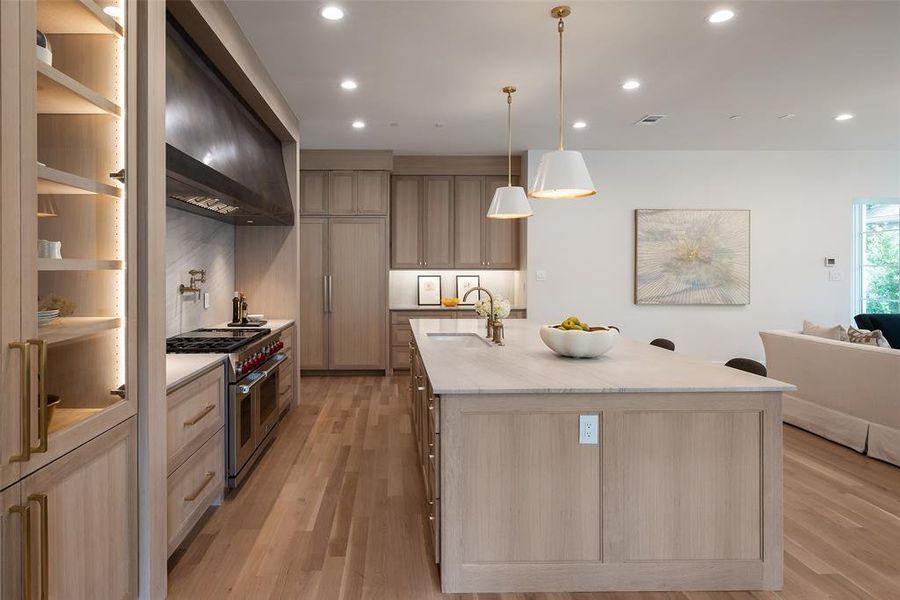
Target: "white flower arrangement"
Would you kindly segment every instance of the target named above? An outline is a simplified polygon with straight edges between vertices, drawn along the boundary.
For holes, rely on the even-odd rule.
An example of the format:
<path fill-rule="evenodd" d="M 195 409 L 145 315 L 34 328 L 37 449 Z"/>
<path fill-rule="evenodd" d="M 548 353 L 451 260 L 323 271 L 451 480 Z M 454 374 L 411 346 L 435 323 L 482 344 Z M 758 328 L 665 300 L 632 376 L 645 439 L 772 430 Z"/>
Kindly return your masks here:
<path fill-rule="evenodd" d="M 502 319 L 508 317 L 511 310 L 511 306 L 509 300 L 499 295 L 494 297 L 493 316 L 494 319 Z M 480 300 L 476 300 L 474 304 L 474 311 L 480 316 L 487 317 L 491 311 L 491 303 L 490 299 L 486 298 Z"/>

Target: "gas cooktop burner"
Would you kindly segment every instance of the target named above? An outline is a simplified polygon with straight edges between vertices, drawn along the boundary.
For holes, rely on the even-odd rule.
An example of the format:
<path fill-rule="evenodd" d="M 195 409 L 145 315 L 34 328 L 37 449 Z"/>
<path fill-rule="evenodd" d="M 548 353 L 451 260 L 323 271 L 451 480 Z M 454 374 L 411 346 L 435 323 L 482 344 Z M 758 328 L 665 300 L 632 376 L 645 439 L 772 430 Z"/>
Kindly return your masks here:
<path fill-rule="evenodd" d="M 246 330 L 226 329 L 200 329 L 181 334 L 168 338 L 166 342 L 166 353 L 179 353 L 202 354 L 206 353 L 229 354 L 252 342 L 269 334 L 271 330 L 267 329 Z"/>

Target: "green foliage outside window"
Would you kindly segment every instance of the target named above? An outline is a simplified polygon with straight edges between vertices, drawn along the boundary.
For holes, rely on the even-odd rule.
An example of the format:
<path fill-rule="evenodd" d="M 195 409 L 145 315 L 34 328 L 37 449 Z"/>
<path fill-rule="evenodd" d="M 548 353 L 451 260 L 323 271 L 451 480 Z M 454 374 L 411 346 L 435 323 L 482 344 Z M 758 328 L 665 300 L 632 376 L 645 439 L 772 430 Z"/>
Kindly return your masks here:
<path fill-rule="evenodd" d="M 866 204 L 863 210 L 863 258 L 862 271 L 863 313 L 900 313 L 900 204 Z"/>

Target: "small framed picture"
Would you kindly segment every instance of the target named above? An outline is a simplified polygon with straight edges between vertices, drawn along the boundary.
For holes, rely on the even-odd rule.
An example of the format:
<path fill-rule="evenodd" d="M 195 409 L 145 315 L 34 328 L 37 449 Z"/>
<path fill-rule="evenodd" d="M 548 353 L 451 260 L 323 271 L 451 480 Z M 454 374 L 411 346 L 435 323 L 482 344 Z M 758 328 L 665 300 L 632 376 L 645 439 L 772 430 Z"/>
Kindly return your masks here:
<path fill-rule="evenodd" d="M 441 306 L 441 277 L 438 275 L 418 275 L 418 306 Z"/>
<path fill-rule="evenodd" d="M 460 305 L 464 305 L 469 306 L 474 305 L 475 301 L 481 299 L 481 290 L 470 296 L 464 303 L 463 299 L 466 293 L 472 288 L 480 286 L 480 275 L 457 275 L 456 278 L 457 292 L 457 296 L 460 300 Z"/>

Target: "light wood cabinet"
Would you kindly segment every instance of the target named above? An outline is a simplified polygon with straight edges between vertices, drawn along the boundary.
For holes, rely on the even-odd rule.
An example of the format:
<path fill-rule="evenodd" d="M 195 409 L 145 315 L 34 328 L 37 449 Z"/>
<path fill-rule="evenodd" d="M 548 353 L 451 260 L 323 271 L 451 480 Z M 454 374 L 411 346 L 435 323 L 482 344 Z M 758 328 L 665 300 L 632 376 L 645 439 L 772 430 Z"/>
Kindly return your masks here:
<path fill-rule="evenodd" d="M 301 333 L 299 337 L 299 359 L 302 369 L 328 369 L 328 348 L 327 309 L 328 283 L 327 274 L 328 220 L 324 218 L 304 218 L 299 221 L 300 266 L 300 310 L 299 329 Z"/>
<path fill-rule="evenodd" d="M 194 453 L 215 433 L 224 427 L 225 417 L 225 370 L 221 364 L 177 389 L 167 394 L 167 440 L 168 474 L 173 471 Z"/>
<path fill-rule="evenodd" d="M 167 515 L 168 555 L 172 554 L 182 542 L 209 507 L 222 496 L 225 484 L 224 441 L 224 429 L 220 429 L 167 478 Z"/>
<path fill-rule="evenodd" d="M 357 207 L 356 214 L 363 215 L 388 215 L 390 195 L 390 174 L 386 171 L 357 171 Z"/>
<path fill-rule="evenodd" d="M 387 225 L 385 217 L 332 217 L 315 219 L 301 218 L 301 275 L 300 340 L 300 367 L 304 370 L 379 370 L 387 368 L 387 323 Z"/>
<path fill-rule="evenodd" d="M 299 203 L 299 210 L 301 215 L 322 215 L 328 213 L 328 181 L 329 175 L 327 171 L 300 171 L 299 180 L 300 184 Z"/>
<path fill-rule="evenodd" d="M 396 269 L 413 268 L 422 268 L 422 204 L 421 200 L 422 178 L 417 176 L 393 176 L 392 181 L 391 234 L 391 266 Z"/>
<path fill-rule="evenodd" d="M 357 210 L 357 179 L 355 171 L 330 171 L 328 175 L 328 213 L 336 215 L 349 215 L 356 214 Z"/>
<path fill-rule="evenodd" d="M 293 390 L 297 389 L 294 383 L 296 369 L 294 359 L 294 342 L 295 326 L 289 326 L 281 332 L 281 340 L 284 345 L 281 351 L 286 357 L 280 368 L 278 399 L 278 409 L 279 413 L 283 413 L 293 401 Z"/>
<path fill-rule="evenodd" d="M 22 559 L 26 554 L 22 551 L 23 545 L 23 530 L 25 523 L 31 520 L 32 509 L 21 504 L 21 484 L 15 484 L 0 492 L 0 600 L 17 600 L 28 597 L 22 589 L 25 573 L 31 571 L 26 569 Z"/>
<path fill-rule="evenodd" d="M 487 220 L 486 215 L 495 190 L 499 187 L 507 185 L 507 177 L 470 175 L 446 176 L 393 176 L 392 218 L 392 269 L 519 269 L 520 220 Z"/>
<path fill-rule="evenodd" d="M 320 170 L 300 170 L 300 215 L 356 215 L 379 216 L 388 214 L 390 194 L 390 179 L 388 171 Z"/>
<path fill-rule="evenodd" d="M 137 558 L 138 529 L 137 524 L 137 431 L 136 418 L 132 418 L 69 453 L 22 481 L 22 502 L 29 506 L 32 524 L 29 551 L 31 566 L 31 581 L 34 598 L 40 591 L 43 597 L 77 599 L 136 597 L 138 577 Z"/>

